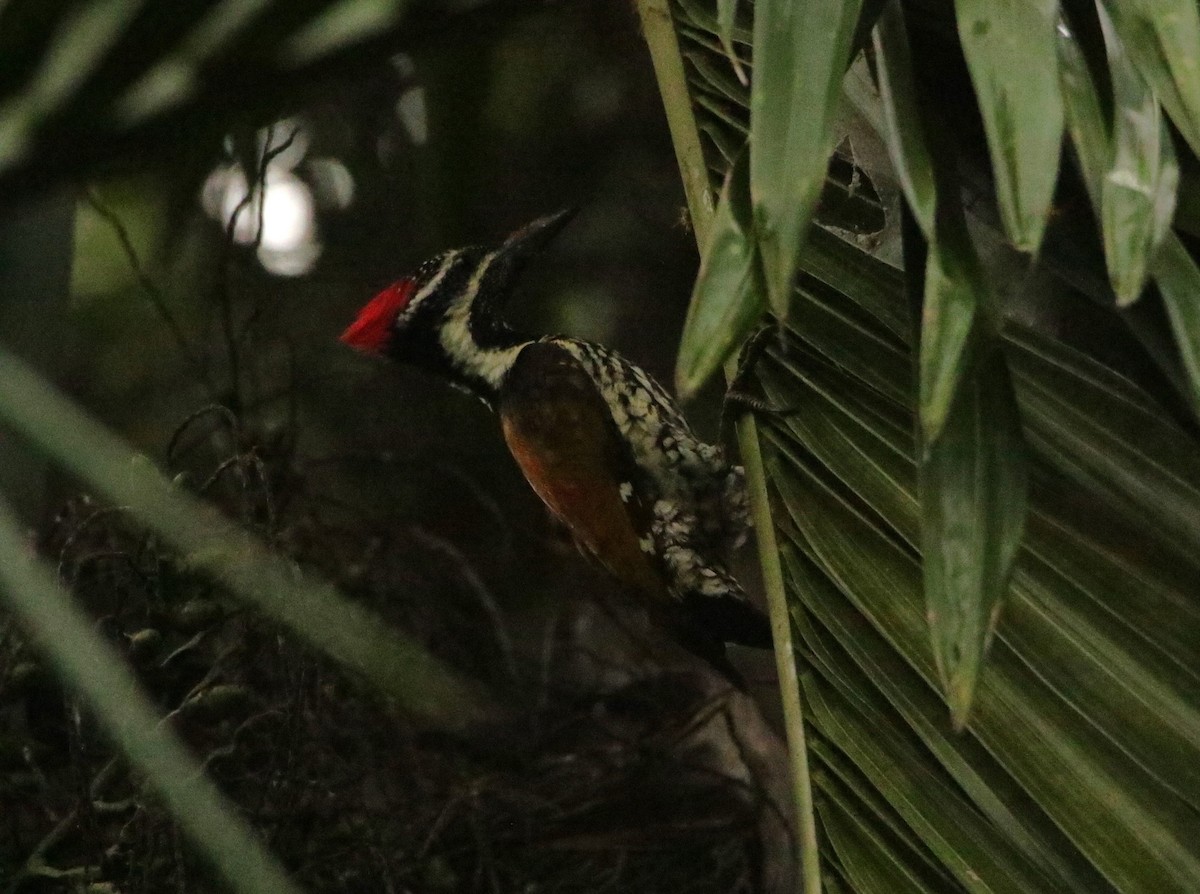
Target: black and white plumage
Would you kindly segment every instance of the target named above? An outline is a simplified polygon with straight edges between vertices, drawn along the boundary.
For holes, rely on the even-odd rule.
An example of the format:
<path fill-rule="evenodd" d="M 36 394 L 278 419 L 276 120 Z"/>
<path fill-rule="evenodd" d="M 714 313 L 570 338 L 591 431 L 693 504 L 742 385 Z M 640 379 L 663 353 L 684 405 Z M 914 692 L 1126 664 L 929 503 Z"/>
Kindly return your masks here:
<path fill-rule="evenodd" d="M 770 632 L 766 617 L 751 605 L 725 565 L 724 556 L 746 538 L 747 502 L 741 468 L 728 462 L 721 447 L 704 443 L 695 436 L 670 396 L 643 370 L 602 345 L 564 336 L 526 337 L 512 331 L 499 314 L 525 264 L 570 218 L 565 212 L 535 221 L 492 250 L 472 246 L 441 253 L 375 297 L 341 338 L 351 346 L 432 371 L 479 398 L 499 413 L 506 441 L 531 486 L 587 552 L 625 586 L 642 597 L 651 614 L 685 646 L 736 679 L 723 653 L 726 641 L 769 648 Z"/>

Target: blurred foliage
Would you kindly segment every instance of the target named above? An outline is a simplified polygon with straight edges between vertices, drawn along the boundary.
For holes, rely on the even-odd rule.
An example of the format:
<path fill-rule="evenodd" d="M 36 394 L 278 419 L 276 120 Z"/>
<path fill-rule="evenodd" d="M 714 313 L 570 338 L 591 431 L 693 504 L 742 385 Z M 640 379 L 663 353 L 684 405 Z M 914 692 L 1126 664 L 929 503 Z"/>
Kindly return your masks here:
<path fill-rule="evenodd" d="M 775 740 L 747 698 L 723 699 L 620 606 L 596 605 L 607 584 L 558 541 L 482 409 L 409 371 L 369 366 L 334 341 L 363 298 L 437 249 L 497 235 L 549 209 L 584 206 L 572 231 L 529 281 L 521 323 L 608 341 L 664 374 L 694 268 L 653 78 L 629 58 L 640 51 L 634 14 L 613 2 L 413 5 L 384 2 L 13 2 L 0 5 L 0 209 L 8 222 L 29 220 L 19 251 L 47 275 L 35 295 L 4 289 L 10 347 L 146 455 L 137 455 L 5 351 L 4 446 L 17 432 L 53 464 L 29 459 L 14 476 L 37 485 L 23 507 L 41 562 L 14 529 L 2 531 L 11 613 L 0 615 L 0 802 L 15 805 L 0 843 L 0 877 L 10 890 L 258 888 L 273 858 L 307 889 L 539 890 L 750 890 L 790 871 L 777 793 Z M 304 198 L 307 256 L 282 275 L 272 205 L 280 183 Z M 220 791 L 197 794 L 195 818 L 172 781 L 202 779 L 200 767 Z M 189 845 L 207 816 L 224 834 Z M 57 214 L 33 217 L 39 203 L 57 203 Z"/>

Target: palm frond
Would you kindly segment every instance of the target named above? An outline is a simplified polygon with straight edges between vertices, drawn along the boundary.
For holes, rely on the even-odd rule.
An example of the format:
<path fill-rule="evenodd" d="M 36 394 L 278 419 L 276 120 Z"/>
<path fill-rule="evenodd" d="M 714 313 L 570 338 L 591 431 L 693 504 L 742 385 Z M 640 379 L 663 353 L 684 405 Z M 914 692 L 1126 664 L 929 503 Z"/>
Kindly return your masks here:
<path fill-rule="evenodd" d="M 832 891 L 1190 891 L 1200 883 L 1200 788 L 1191 769 L 1200 755 L 1200 681 L 1193 664 L 1199 626 L 1200 443 L 1180 364 L 1193 376 L 1197 279 L 1187 240 L 1167 228 L 1176 187 L 1161 119 L 1132 112 L 1158 101 L 1186 137 L 1191 80 L 1160 30 L 1166 20 L 1143 5 L 1111 3 L 1085 22 L 1059 23 L 1056 3 L 1030 8 L 1038 36 L 1007 57 L 997 49 L 1017 39 L 1017 18 L 957 38 L 969 18 L 1000 14 L 960 2 L 958 28 L 947 10 L 917 5 L 886 8 L 867 52 L 879 91 L 856 65 L 844 88 L 885 152 L 850 134 L 838 153 L 882 198 L 889 224 L 869 239 L 827 219 L 824 200 L 801 257 L 787 322 L 754 367 L 763 394 L 779 411 L 758 420 L 800 680 L 823 880 Z M 679 0 L 671 6 L 690 91 L 689 109 L 715 184 L 749 137 L 752 153 L 760 134 L 747 121 L 751 92 L 741 88 L 729 55 L 753 78 L 758 72 L 746 23 L 697 0 Z M 936 616 L 955 604 L 977 611 L 975 658 L 991 643 L 967 715 L 955 705 Z M 941 297 L 982 278 L 972 314 L 956 338 L 936 338 L 955 308 Z M 1064 119 L 1081 169 L 1061 168 L 1057 150 Z M 873 256 L 903 235 L 906 271 Z M 1027 106 L 1011 103 L 1034 79 L 1054 95 Z M 753 257 L 756 234 L 745 227 L 740 257 Z M 1039 259 L 1021 258 L 1015 246 L 1042 244 Z M 1139 313 L 1120 312 L 1116 297 L 1139 299 Z M 945 575 L 948 561 L 982 576 Z M 1119 189 L 1134 173 L 1138 202 Z M 940 552 L 942 573 L 931 581 L 929 560 Z M 1028 475 L 1028 512 L 1017 500 Z M 1161 291 L 1167 313 L 1151 313 Z M 901 194 L 912 224 L 901 225 Z M 697 360 L 689 346 L 680 369 Z M 990 602 L 978 595 L 1000 583 Z"/>

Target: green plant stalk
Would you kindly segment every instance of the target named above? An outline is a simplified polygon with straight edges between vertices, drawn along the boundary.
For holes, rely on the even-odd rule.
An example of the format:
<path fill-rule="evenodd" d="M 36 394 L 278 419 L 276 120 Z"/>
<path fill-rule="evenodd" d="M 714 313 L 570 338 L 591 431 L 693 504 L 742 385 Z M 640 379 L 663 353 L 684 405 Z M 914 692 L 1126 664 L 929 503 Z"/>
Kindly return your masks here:
<path fill-rule="evenodd" d="M 757 547 L 770 614 L 790 762 L 801 865 L 803 894 L 821 894 L 821 884 L 815 814 L 804 724 L 804 712 L 792 638 L 792 629 L 779 550 L 770 509 L 768 489 L 756 421 L 748 413 L 737 421 L 736 432 L 751 502 Z M 715 212 L 715 200 L 708 182 L 708 176 L 668 0 L 637 0 L 644 34 L 648 43 L 679 166 L 698 247 L 703 252 Z M 736 357 L 726 364 L 727 379 L 736 372 Z"/>
<path fill-rule="evenodd" d="M 32 558 L 20 525 L 7 506 L 0 500 L 0 589 L 8 606 L 49 657 L 59 677 L 87 703 L 114 742 L 159 795 L 198 850 L 211 861 L 233 890 L 245 894 L 298 894 L 299 890 L 259 841 L 256 833 L 209 779 L 168 725 L 161 724 L 152 704 L 110 646 L 91 630 L 89 623 L 43 565 Z"/>

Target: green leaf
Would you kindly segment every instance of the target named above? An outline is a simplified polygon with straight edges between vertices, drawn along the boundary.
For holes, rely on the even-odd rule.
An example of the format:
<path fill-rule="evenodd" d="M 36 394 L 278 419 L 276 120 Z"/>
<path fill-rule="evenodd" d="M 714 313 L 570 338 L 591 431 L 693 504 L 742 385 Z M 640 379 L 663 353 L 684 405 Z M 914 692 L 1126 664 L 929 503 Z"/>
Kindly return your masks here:
<path fill-rule="evenodd" d="M 887 334 L 874 331 L 846 310 L 844 302 L 833 302 L 818 289 L 801 288 L 794 306 L 794 331 L 803 332 L 810 346 L 893 400 L 906 406 L 913 395 L 910 355 Z"/>
<path fill-rule="evenodd" d="M 885 8 L 873 32 L 873 38 L 877 61 L 877 75 L 887 132 L 887 147 L 906 199 L 926 239 L 933 239 L 937 198 L 932 159 L 926 146 L 926 137 L 922 130 L 922 115 L 914 89 L 911 54 L 902 7 L 898 2 L 889 2 Z"/>
<path fill-rule="evenodd" d="M 1055 48 L 1056 0 L 956 0 L 955 7 L 959 35 L 984 123 L 1004 229 L 1019 249 L 1035 253 L 1041 242 L 1057 176 L 1063 127 L 1063 112 Z"/>
<path fill-rule="evenodd" d="M 1200 728 L 1194 707 L 1200 684 L 1187 669 L 1190 642 L 1195 642 L 1200 621 L 1186 596 L 1196 573 L 1170 573 L 1171 561 L 1160 549 L 1139 541 L 1138 532 L 1114 527 L 1092 506 L 1083 506 L 1078 523 L 1110 534 L 1110 545 L 1089 542 L 1087 531 L 1061 514 L 1080 505 L 1081 493 L 1067 485 L 1054 492 L 1054 503 L 1046 505 L 1047 488 L 1042 480 L 1043 505 L 1033 513 L 1036 558 L 1028 554 L 1018 560 L 1012 605 L 999 635 L 1057 692 L 1126 753 L 1192 804 L 1200 800 L 1200 785 L 1195 774 L 1170 768 L 1197 762 Z M 774 404 L 786 400 L 797 408 L 769 429 L 784 425 L 843 484 L 881 514 L 873 523 L 886 524 L 910 545 L 917 538 L 911 438 L 880 415 L 846 371 L 796 360 L 798 349 L 790 344 L 763 373 L 767 396 Z M 885 688 L 900 678 L 896 666 L 874 660 L 870 677 Z M 1128 413 L 1146 400 L 1130 393 L 1131 403 L 1108 403 L 1104 419 Z M 869 641 L 862 627 L 852 627 L 838 639 L 856 647 Z M 1166 633 L 1180 637 L 1173 658 L 1147 646 L 1154 641 L 1167 644 Z M 811 611 L 819 589 L 810 579 L 799 588 Z M 812 508 L 814 497 L 798 495 L 787 504 Z M 905 714 L 917 729 L 929 728 L 919 714 Z M 1146 449 L 1162 440 L 1162 433 L 1149 430 Z M 847 534 L 856 545 L 868 542 L 859 530 Z M 908 697 L 897 691 L 888 698 L 899 705 Z M 849 559 L 846 567 L 863 568 L 862 559 Z M 895 599 L 884 583 L 879 599 Z M 977 803 L 985 803 L 987 795 L 972 788 Z M 1144 559 L 1145 567 L 1135 572 L 1130 563 Z M 921 619 L 914 611 L 909 622 L 915 630 Z M 953 771 L 963 785 L 972 777 Z M 1096 885 L 1081 885 L 1078 890 L 1095 891 Z M 811 387 L 822 399 L 807 398 Z M 1148 428 L 1140 417 L 1133 428 Z M 891 574 L 867 579 L 895 580 Z"/>
<path fill-rule="evenodd" d="M 827 834 L 847 874 L 853 881 L 855 890 L 864 894 L 933 894 L 934 889 L 927 887 L 893 850 L 869 820 L 857 817 L 854 812 L 831 798 L 826 798 L 819 805 L 819 813 Z"/>
<path fill-rule="evenodd" d="M 1139 766 L 1094 729 L 1042 677 L 1043 667 L 1057 658 L 1051 650 L 1017 656 L 1006 643 L 1002 624 L 987 671 L 981 679 L 969 730 L 1021 784 L 1049 816 L 1070 832 L 1073 842 L 1118 886 L 1139 878 L 1145 890 L 1190 891 L 1200 882 L 1200 860 L 1190 844 L 1200 830 L 1194 810 L 1165 790 Z M 867 622 L 930 684 L 935 673 L 920 596 L 920 570 L 915 559 L 802 465 L 795 466 L 802 474 L 776 477 L 782 498 L 805 542 L 800 544 Z M 911 788 L 896 792 L 886 770 L 873 780 L 899 811 L 914 802 Z M 881 723 L 872 721 L 864 738 L 877 742 Z M 937 822 L 943 807 L 933 806 L 926 821 Z M 808 601 L 812 588 L 806 585 L 796 589 Z M 856 636 L 838 637 L 849 648 Z M 1091 894 L 1095 887 L 1076 887 Z"/>
<path fill-rule="evenodd" d="M 750 189 L 769 302 L 774 313 L 783 320 L 787 316 L 804 237 L 822 189 L 834 140 L 834 128 L 843 81 L 861 0 L 833 0 L 817 3 L 797 3 L 790 0 L 757 0 L 754 16 L 754 76 L 751 86 L 751 128 Z"/>
<path fill-rule="evenodd" d="M 935 759 L 991 823 L 984 837 L 997 838 L 1014 847 L 1048 876 L 1063 880 L 1069 889 L 1094 894 L 1108 889 L 1102 878 L 1037 804 L 971 731 L 957 733 L 949 727 L 941 700 L 868 623 L 806 557 L 790 550 L 787 556 L 788 577 L 796 594 L 803 594 L 811 624 L 797 611 L 797 623 L 804 634 L 804 642 L 813 649 L 827 678 L 845 697 L 868 699 L 876 688 L 891 709 L 899 714 Z M 881 703 L 880 713 L 890 713 Z"/>
<path fill-rule="evenodd" d="M 919 361 L 920 425 L 925 442 L 932 446 L 941 434 L 953 399 L 976 352 L 991 338 L 986 309 L 990 303 L 986 281 L 960 209 L 954 204 L 957 188 L 953 174 L 954 161 L 947 153 L 947 143 L 935 129 L 941 127 L 936 117 L 921 106 L 932 98 L 917 96 L 904 20 L 899 4 L 893 3 L 886 8 L 875 30 L 875 43 L 880 59 L 880 88 L 888 124 L 889 150 L 899 173 L 906 199 L 929 244 L 925 270 Z"/>
<path fill-rule="evenodd" d="M 1191 398 L 1196 415 L 1200 419 L 1200 268 L 1177 237 L 1170 233 L 1162 244 L 1153 273 L 1167 310 L 1171 326 L 1191 387 Z"/>
<path fill-rule="evenodd" d="M 261 543 L 206 505 L 173 487 L 144 457 L 137 456 L 109 432 L 85 415 L 6 349 L 0 347 L 0 421 L 111 500 L 126 507 L 180 553 L 182 562 L 225 583 L 233 593 L 370 681 L 426 721 L 454 730 L 486 718 L 489 713 L 474 688 L 448 670 L 420 644 L 383 624 L 364 608 L 341 597 L 330 585 L 304 578 L 290 561 L 270 554 Z"/>
<path fill-rule="evenodd" d="M 938 891 L 953 885 L 953 878 L 938 861 L 930 850 L 904 821 L 902 816 L 884 799 L 866 776 L 842 753 L 821 735 L 813 735 L 810 741 L 815 764 L 814 781 L 821 795 L 819 799 L 822 808 L 830 801 L 835 802 L 861 823 L 869 823 L 905 868 L 899 871 L 925 879 Z M 826 672 L 829 667 L 827 655 L 814 645 L 814 670 L 819 668 L 827 683 L 838 685 Z M 800 612 L 793 616 L 806 641 L 816 640 L 816 628 L 808 623 Z M 841 861 L 844 868 L 852 875 L 854 868 L 842 853 Z M 788 546 L 786 552 L 793 555 L 795 550 Z"/>
<path fill-rule="evenodd" d="M 914 828 L 966 889 L 981 892 L 1027 892 L 1053 890 L 1046 879 L 994 834 L 989 836 L 986 821 L 943 774 L 934 769 L 898 724 L 889 718 L 886 710 L 861 700 L 852 705 L 828 688 L 819 688 L 807 677 L 804 691 L 814 716 L 814 724 L 854 761 Z"/>
<path fill-rule="evenodd" d="M 1111 18 L 1138 70 L 1154 89 L 1194 153 L 1200 154 L 1200 56 L 1196 49 L 1200 44 L 1200 13 L 1194 0 L 1103 0 L 1103 7 Z"/>
<path fill-rule="evenodd" d="M 745 91 L 736 80 L 714 62 L 709 54 L 697 51 L 693 51 L 686 54 L 685 58 L 699 76 L 702 82 L 711 89 L 721 94 L 730 101 L 740 104 L 744 104 L 746 98 Z"/>
<path fill-rule="evenodd" d="M 903 343 L 907 343 L 912 334 L 912 325 L 907 305 L 900 298 L 903 294 L 903 271 L 871 256 L 823 228 L 813 228 L 801 261 L 803 271 L 841 295 L 853 295 L 855 303 L 861 306 Z"/>
<path fill-rule="evenodd" d="M 1146 393 L 1103 366 L 1049 338 L 1014 326 L 1008 353 L 1029 442 L 1045 460 L 1081 487 L 1103 494 L 1103 498 L 1146 526 L 1146 531 L 1173 550 L 1179 558 L 1200 554 L 1200 456 L 1195 443 L 1157 409 Z"/>
<path fill-rule="evenodd" d="M 938 440 L 928 445 L 920 468 L 924 589 L 938 669 L 956 728 L 965 726 L 984 655 L 995 627 L 1023 530 L 1028 485 L 1020 418 L 1003 355 L 995 349 L 977 365 L 958 391 Z"/>
<path fill-rule="evenodd" d="M 765 311 L 765 298 L 761 280 L 749 196 L 749 163 L 744 150 L 734 164 L 725 182 L 685 322 L 677 363 L 676 376 L 677 391 L 683 399 L 692 396 L 744 340 Z"/>
<path fill-rule="evenodd" d="M 1114 113 L 1112 137 L 1112 159 L 1103 181 L 1101 208 L 1102 230 L 1110 280 L 1120 305 L 1128 305 L 1139 297 L 1153 259 L 1168 230 L 1174 210 L 1179 173 L 1166 123 L 1162 118 L 1157 98 L 1127 56 L 1110 19 L 1101 7 L 1098 11 L 1103 30 L 1112 82 Z"/>
<path fill-rule="evenodd" d="M 1200 804 L 1200 775 L 1189 768 L 1200 765 L 1200 723 L 1195 706 L 1200 700 L 1200 679 L 1189 668 L 1190 646 L 1200 634 L 1200 611 L 1186 600 L 1187 585 L 1174 586 L 1149 568 L 1133 569 L 1125 553 L 1132 552 L 1156 569 L 1167 565 L 1149 544 L 1137 541 L 1132 531 L 1112 531 L 1113 547 L 1094 542 L 1063 514 L 1082 499 L 1063 487 L 1051 491 L 1042 472 L 1040 502 L 1035 504 L 1030 524 L 1038 535 L 1017 558 L 1014 584 L 1005 628 L 1008 641 L 1028 656 L 1054 656 L 1054 667 L 1034 657 L 1041 673 L 1099 727 L 1183 797 Z M 813 363 L 781 358 L 762 369 L 763 387 L 772 404 L 787 400 L 795 410 L 769 430 L 787 429 L 799 449 L 809 451 L 879 516 L 877 523 L 888 527 L 913 549 L 919 547 L 919 516 L 911 438 L 880 419 L 848 376 Z M 893 677 L 895 672 L 880 667 L 877 677 Z"/>
<path fill-rule="evenodd" d="M 98 722 L 162 799 L 198 851 L 211 861 L 232 890 L 249 894 L 272 892 L 287 894 L 298 891 L 276 860 L 264 849 L 256 833 L 204 773 L 170 725 L 163 722 L 133 676 L 110 646 L 93 631 L 94 622 L 83 614 L 42 564 L 31 561 L 24 530 L 5 504 L 0 501 L 0 593 L 10 609 L 46 653 L 60 678 L 90 706 Z"/>

